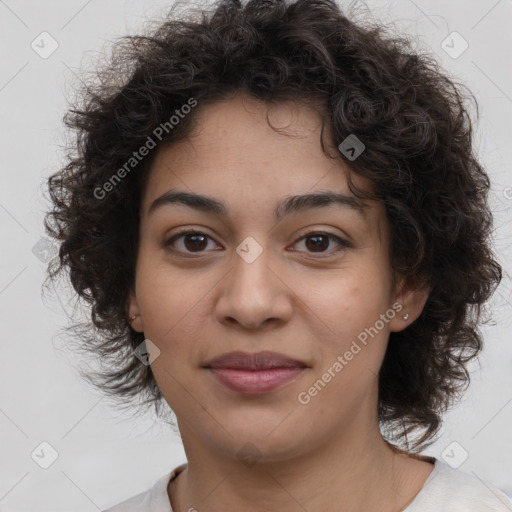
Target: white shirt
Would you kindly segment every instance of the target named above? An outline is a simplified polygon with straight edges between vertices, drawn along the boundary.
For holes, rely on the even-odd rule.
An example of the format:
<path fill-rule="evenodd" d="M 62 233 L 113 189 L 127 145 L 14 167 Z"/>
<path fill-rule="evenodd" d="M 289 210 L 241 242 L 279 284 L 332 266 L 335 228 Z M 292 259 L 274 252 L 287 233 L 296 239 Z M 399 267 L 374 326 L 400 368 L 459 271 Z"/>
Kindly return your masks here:
<path fill-rule="evenodd" d="M 439 459 L 435 459 L 434 468 L 421 489 L 414 499 L 402 512 L 512 512 L 512 501 L 505 493 L 476 477 L 454 469 Z M 186 467 L 186 463 L 177 467 L 172 471 L 160 478 L 152 488 L 112 507 L 102 512 L 173 512 L 171 506 L 167 492 L 167 488 L 170 480 L 178 476 Z"/>

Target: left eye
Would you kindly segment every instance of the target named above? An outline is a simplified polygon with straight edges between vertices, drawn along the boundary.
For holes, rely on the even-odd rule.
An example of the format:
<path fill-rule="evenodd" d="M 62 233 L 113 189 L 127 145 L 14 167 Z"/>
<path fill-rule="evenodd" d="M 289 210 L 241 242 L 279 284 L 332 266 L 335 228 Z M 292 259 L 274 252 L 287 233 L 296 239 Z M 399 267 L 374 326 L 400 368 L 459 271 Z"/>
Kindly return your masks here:
<path fill-rule="evenodd" d="M 327 252 L 325 250 L 329 245 L 331 240 L 336 241 L 341 247 L 345 248 L 349 246 L 348 242 L 333 234 L 325 232 L 310 232 L 304 236 L 299 239 L 296 243 L 300 242 L 304 242 L 306 248 L 314 252 L 321 253 Z M 338 252 L 336 251 L 327 251 L 330 252 Z"/>
<path fill-rule="evenodd" d="M 214 240 L 208 235 L 198 231 L 188 230 L 177 234 L 172 237 L 164 243 L 165 247 L 174 245 L 176 241 L 182 239 L 182 245 L 185 249 L 178 249 L 174 252 L 189 254 L 194 253 L 202 253 L 207 246 L 209 239 Z M 315 253 L 324 253 L 333 239 L 336 243 L 343 248 L 349 247 L 349 243 L 334 234 L 325 232 L 310 232 L 298 239 L 295 243 L 304 242 L 306 250 Z M 330 253 L 339 251 L 327 251 Z"/>

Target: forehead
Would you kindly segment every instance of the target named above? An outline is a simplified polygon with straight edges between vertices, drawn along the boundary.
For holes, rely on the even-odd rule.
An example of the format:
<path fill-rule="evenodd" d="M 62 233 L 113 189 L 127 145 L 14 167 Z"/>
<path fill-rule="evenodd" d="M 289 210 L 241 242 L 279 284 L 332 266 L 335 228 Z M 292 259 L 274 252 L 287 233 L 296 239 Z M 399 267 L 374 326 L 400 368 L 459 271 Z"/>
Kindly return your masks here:
<path fill-rule="evenodd" d="M 196 126 L 191 136 L 182 141 L 160 148 L 152 165 L 142 206 L 143 216 L 147 215 L 154 201 L 170 190 L 179 190 L 219 199 L 226 204 L 228 213 L 239 218 L 257 213 L 274 215 L 283 198 L 319 191 L 331 191 L 349 198 L 353 196 L 348 187 L 347 176 L 350 170 L 331 141 L 327 122 L 325 127 L 323 140 L 335 158 L 331 158 L 322 150 L 320 138 L 322 130 L 322 120 L 317 108 L 288 102 L 271 105 L 243 95 L 198 108 L 193 114 L 198 116 Z M 362 189 L 372 186 L 368 180 L 353 174 L 353 182 Z M 379 204 L 372 207 L 379 209 Z"/>
<path fill-rule="evenodd" d="M 318 108 L 290 102 L 282 102 L 271 105 L 241 93 L 233 97 L 202 106 L 200 102 L 193 112 L 196 122 L 192 133 L 183 141 L 162 147 L 158 152 L 153 167 L 159 167 L 172 161 L 174 165 L 193 162 L 192 166 L 207 170 L 213 167 L 219 168 L 219 162 L 240 171 L 236 174 L 240 177 L 243 171 L 248 170 L 253 174 L 264 166 L 278 171 L 282 169 L 281 173 L 302 161 L 301 171 L 308 166 L 325 168 L 331 161 L 321 150 L 320 137 L 322 129 L 322 121 Z M 327 132 L 323 139 L 328 141 L 329 137 Z M 329 132 L 328 122 L 324 128 Z"/>

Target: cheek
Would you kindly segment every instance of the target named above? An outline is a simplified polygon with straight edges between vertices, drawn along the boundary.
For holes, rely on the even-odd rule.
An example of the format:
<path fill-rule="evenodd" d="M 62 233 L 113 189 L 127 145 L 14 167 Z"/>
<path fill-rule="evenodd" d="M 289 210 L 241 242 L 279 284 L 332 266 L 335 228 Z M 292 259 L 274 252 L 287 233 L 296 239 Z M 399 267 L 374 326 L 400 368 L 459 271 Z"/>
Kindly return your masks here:
<path fill-rule="evenodd" d="M 147 251 L 141 253 L 137 269 L 137 298 L 141 313 L 144 335 L 155 343 L 164 357 L 158 361 L 155 370 L 164 362 L 166 369 L 174 373 L 183 371 L 184 365 L 195 366 L 202 357 L 201 346 L 212 320 L 212 301 L 215 291 L 215 285 L 219 279 L 218 275 L 206 270 L 190 269 L 181 269 Z"/>
<path fill-rule="evenodd" d="M 187 407 L 186 401 L 189 397 L 185 389 L 191 389 L 190 380 L 190 369 L 196 367 L 201 359 L 201 328 L 204 332 L 205 319 L 204 314 L 206 297 L 204 283 L 201 286 L 201 279 L 192 279 L 162 263 L 146 264 L 142 258 L 137 274 L 137 297 L 140 309 L 145 337 L 151 340 L 158 348 L 159 354 L 151 364 L 152 372 L 165 399 L 173 409 L 180 411 Z"/>
<path fill-rule="evenodd" d="M 304 304 L 304 312 L 309 312 L 309 321 L 317 323 L 319 339 L 328 340 L 328 344 L 332 349 L 341 350 L 366 329 L 374 325 L 388 307 L 388 289 L 384 286 L 386 281 L 376 270 L 368 267 L 343 269 L 336 273 L 316 275 L 313 280 L 305 279 L 298 280 L 294 285 L 294 290 Z"/>
<path fill-rule="evenodd" d="M 148 338 L 152 335 L 165 340 L 165 334 L 173 332 L 177 324 L 190 320 L 190 314 L 202 306 L 200 300 L 205 294 L 205 287 L 204 282 L 199 275 L 194 277 L 194 270 L 185 271 L 172 265 L 156 250 L 143 247 L 139 255 L 136 272 L 136 278 L 137 300 L 142 313 L 142 318 L 145 332 Z"/>
<path fill-rule="evenodd" d="M 309 315 L 307 330 L 311 333 L 316 355 L 316 367 L 301 389 L 301 395 L 297 397 L 300 404 L 310 403 L 314 418 L 315 428 L 322 428 L 318 423 L 329 422 L 333 424 L 353 415 L 367 400 L 372 400 L 378 385 L 378 375 L 386 351 L 389 332 L 389 322 L 395 314 L 393 309 L 387 318 L 388 322 L 381 320 L 381 315 L 390 312 L 386 294 L 387 288 L 368 270 L 365 275 L 358 273 L 351 274 L 346 273 L 343 278 L 326 280 L 317 284 L 314 294 L 307 295 L 307 282 L 301 292 L 305 294 L 308 309 L 314 313 Z"/>

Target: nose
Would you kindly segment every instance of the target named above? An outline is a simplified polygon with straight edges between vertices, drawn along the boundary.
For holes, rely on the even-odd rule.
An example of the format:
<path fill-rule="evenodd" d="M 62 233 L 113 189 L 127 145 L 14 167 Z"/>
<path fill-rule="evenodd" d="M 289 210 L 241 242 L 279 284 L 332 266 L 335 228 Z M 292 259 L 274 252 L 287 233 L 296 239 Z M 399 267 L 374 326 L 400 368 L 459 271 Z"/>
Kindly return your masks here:
<path fill-rule="evenodd" d="M 244 328 L 253 330 L 283 324 L 290 320 L 293 310 L 293 302 L 291 288 L 279 271 L 279 265 L 271 261 L 269 250 L 264 250 L 255 260 L 250 262 L 242 257 L 237 252 L 234 256 L 233 268 L 220 283 L 220 295 L 216 305 L 216 314 L 219 322 L 233 326 L 235 324 Z"/>

